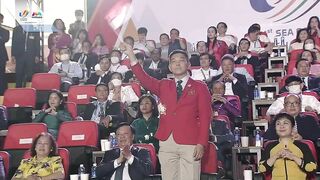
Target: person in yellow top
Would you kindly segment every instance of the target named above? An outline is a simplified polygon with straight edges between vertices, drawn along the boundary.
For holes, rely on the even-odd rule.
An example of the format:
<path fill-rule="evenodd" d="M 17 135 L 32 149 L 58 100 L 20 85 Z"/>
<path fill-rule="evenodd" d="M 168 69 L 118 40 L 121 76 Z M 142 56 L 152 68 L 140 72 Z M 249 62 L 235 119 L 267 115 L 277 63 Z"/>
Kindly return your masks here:
<path fill-rule="evenodd" d="M 64 179 L 64 171 L 61 158 L 56 155 L 57 149 L 56 143 L 54 139 L 51 134 L 45 133 L 40 133 L 34 140 L 31 149 L 31 158 L 22 160 L 12 179 L 13 180 L 19 179 L 36 180 L 45 180 L 60 179 Z"/>
<path fill-rule="evenodd" d="M 262 153 L 262 157 L 260 161 L 259 167 L 259 171 L 263 173 L 268 173 L 272 172 L 272 180 L 281 180 L 285 179 L 296 180 L 302 180 L 307 178 L 307 173 L 312 173 L 317 169 L 317 165 L 310 149 L 309 149 L 308 145 L 299 141 L 293 140 L 292 135 L 292 131 L 295 126 L 295 122 L 293 117 L 286 113 L 281 113 L 276 115 L 273 121 L 275 124 L 276 130 L 279 140 L 270 142 L 266 147 Z"/>

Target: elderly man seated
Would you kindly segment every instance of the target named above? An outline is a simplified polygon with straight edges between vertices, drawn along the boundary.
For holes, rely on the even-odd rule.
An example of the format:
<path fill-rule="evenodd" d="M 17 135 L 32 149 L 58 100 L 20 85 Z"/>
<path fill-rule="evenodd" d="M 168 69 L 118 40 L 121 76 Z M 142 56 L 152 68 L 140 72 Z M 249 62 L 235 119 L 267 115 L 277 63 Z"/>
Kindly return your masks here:
<path fill-rule="evenodd" d="M 286 88 L 290 94 L 291 93 L 301 96 L 301 107 L 302 107 L 301 111 L 303 112 L 308 111 L 312 111 L 317 113 L 318 115 L 320 112 L 320 103 L 314 96 L 301 94 L 304 87 L 304 85 L 300 77 L 296 76 L 290 76 L 285 80 Z M 272 103 L 267 112 L 267 115 L 275 115 L 277 114 L 284 109 L 284 101 L 285 97 L 279 97 L 277 100 Z"/>
<path fill-rule="evenodd" d="M 109 151 L 106 151 L 103 159 L 101 163 L 97 168 L 97 179 L 114 179 L 116 180 L 121 179 L 142 180 L 148 176 L 152 172 L 151 159 L 148 150 L 141 148 L 133 146 L 133 142 L 135 131 L 128 123 L 121 123 L 118 127 L 116 131 L 116 135 L 118 143 L 118 148 L 115 148 Z"/>

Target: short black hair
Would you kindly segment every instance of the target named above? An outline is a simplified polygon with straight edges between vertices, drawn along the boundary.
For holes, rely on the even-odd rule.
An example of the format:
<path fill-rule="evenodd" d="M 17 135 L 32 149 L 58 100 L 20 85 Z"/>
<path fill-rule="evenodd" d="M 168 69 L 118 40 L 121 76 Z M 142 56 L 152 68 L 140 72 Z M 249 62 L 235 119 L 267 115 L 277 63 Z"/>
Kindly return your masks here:
<path fill-rule="evenodd" d="M 91 48 L 92 45 L 90 41 L 89 40 L 85 40 L 82 42 L 82 46 L 86 43 L 88 43 L 90 46 Z"/>
<path fill-rule="evenodd" d="M 276 122 L 281 119 L 286 119 L 290 120 L 291 124 L 292 128 L 293 127 L 295 126 L 295 122 L 294 117 L 285 112 L 283 112 L 278 114 L 273 118 L 274 128 L 276 123 Z"/>
<path fill-rule="evenodd" d="M 140 27 L 138 30 L 138 34 L 143 34 L 147 35 L 148 30 L 147 32 L 147 28 L 143 27 Z"/>
<path fill-rule="evenodd" d="M 135 54 L 136 59 L 144 61 L 145 59 L 145 54 L 143 52 L 139 52 Z"/>
<path fill-rule="evenodd" d="M 57 147 L 56 142 L 51 134 L 50 134 L 46 132 L 43 132 L 39 134 L 34 140 L 31 147 L 31 157 L 35 157 L 37 154 L 35 149 L 38 141 L 41 138 L 39 137 L 45 136 L 49 137 L 50 145 L 51 147 L 50 152 L 48 156 L 49 157 L 56 156 L 57 154 Z"/>
<path fill-rule="evenodd" d="M 116 131 L 117 133 L 118 129 L 124 126 L 129 126 L 131 131 L 134 136 L 135 134 L 135 128 L 132 126 L 127 122 L 122 122 L 117 126 Z"/>
<path fill-rule="evenodd" d="M 123 74 L 119 72 L 112 72 L 110 76 L 110 81 L 112 77 L 112 76 L 116 74 L 120 75 L 122 81 L 123 79 Z"/>
<path fill-rule="evenodd" d="M 307 51 L 308 52 L 310 52 L 313 59 L 314 60 L 310 63 L 315 63 L 313 62 L 317 59 L 316 54 L 316 53 L 309 50 L 302 50 L 304 51 L 300 54 L 299 55 L 299 59 L 301 59 L 303 55 L 303 53 Z"/>
<path fill-rule="evenodd" d="M 225 26 L 225 28 L 227 28 L 227 24 L 224 22 L 219 22 L 217 25 L 217 27 L 221 24 Z"/>
<path fill-rule="evenodd" d="M 178 29 L 174 28 L 173 27 L 170 31 L 170 33 L 173 31 L 177 31 L 177 32 L 179 36 L 180 32 Z"/>
<path fill-rule="evenodd" d="M 47 100 L 45 105 L 47 109 L 48 108 L 50 107 L 49 103 L 49 99 L 51 95 L 52 94 L 56 94 L 59 98 L 61 102 L 59 106 L 58 105 L 57 110 L 64 110 L 65 108 L 65 103 L 63 95 L 60 90 L 54 89 L 52 89 L 49 93 L 47 97 Z"/>
<path fill-rule="evenodd" d="M 305 61 L 309 63 L 309 61 L 308 60 L 304 58 L 301 58 L 297 60 L 295 64 L 296 70 L 297 68 L 299 63 L 303 61 Z M 310 67 L 310 64 L 309 65 Z"/>
<path fill-rule="evenodd" d="M 120 58 L 122 56 L 122 52 L 120 50 L 114 49 L 110 52 L 110 57 L 112 53 L 115 52 L 120 54 Z"/>
<path fill-rule="evenodd" d="M 225 54 L 221 59 L 221 65 L 223 61 L 228 60 L 232 61 L 234 64 L 234 56 L 230 54 Z"/>
<path fill-rule="evenodd" d="M 248 30 L 248 34 L 251 33 L 259 32 L 260 30 L 260 28 L 255 25 L 251 25 Z"/>
<path fill-rule="evenodd" d="M 289 86 L 287 85 L 290 84 L 292 82 L 296 82 L 303 83 L 301 78 L 299 76 L 293 75 L 291 76 L 289 76 L 285 81 L 285 86 Z"/>
<path fill-rule="evenodd" d="M 109 86 L 107 84 L 103 83 L 100 83 L 95 86 L 95 91 L 97 91 L 97 88 L 101 86 L 105 86 L 107 89 L 109 93 Z"/>
<path fill-rule="evenodd" d="M 240 48 L 240 43 L 243 41 L 247 41 L 249 45 L 250 48 L 250 44 L 251 44 L 249 40 L 246 38 L 241 38 L 238 45 Z"/>
<path fill-rule="evenodd" d="M 109 60 L 107 61 L 111 61 L 110 58 L 109 54 L 105 54 L 101 55 L 97 58 L 99 58 L 99 64 L 101 60 L 105 58 Z"/>
<path fill-rule="evenodd" d="M 173 51 L 169 54 L 169 59 L 171 59 L 171 57 L 175 54 L 183 54 L 186 58 L 188 61 L 188 56 L 187 52 L 183 50 L 178 49 Z"/>
<path fill-rule="evenodd" d="M 160 34 L 159 38 L 160 40 L 161 36 L 167 36 L 168 40 L 170 38 L 168 34 L 167 33 L 164 33 Z"/>
<path fill-rule="evenodd" d="M 61 52 L 61 50 L 67 49 L 70 54 L 71 52 L 70 48 L 66 46 L 63 46 L 59 48 L 59 55 Z"/>
<path fill-rule="evenodd" d="M 204 41 L 198 41 L 196 45 L 197 49 L 198 47 L 201 42 L 205 43 L 206 48 L 207 47 L 207 43 Z"/>
<path fill-rule="evenodd" d="M 76 16 L 79 15 L 83 16 L 84 13 L 83 10 L 77 9 L 79 10 L 75 10 L 75 14 Z"/>

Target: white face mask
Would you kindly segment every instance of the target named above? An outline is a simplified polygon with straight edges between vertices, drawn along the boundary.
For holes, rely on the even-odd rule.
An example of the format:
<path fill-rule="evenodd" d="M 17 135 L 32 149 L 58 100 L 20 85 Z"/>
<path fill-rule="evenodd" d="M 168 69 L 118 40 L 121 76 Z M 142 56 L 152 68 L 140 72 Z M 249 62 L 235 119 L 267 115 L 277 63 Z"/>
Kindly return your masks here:
<path fill-rule="evenodd" d="M 69 54 L 61 54 L 60 56 L 60 60 L 63 61 L 69 60 L 70 58 Z"/>
<path fill-rule="evenodd" d="M 116 64 L 119 63 L 119 58 L 117 57 L 111 57 L 111 62 L 112 64 Z"/>
<path fill-rule="evenodd" d="M 111 80 L 111 81 L 114 86 L 121 86 L 122 85 L 122 81 L 118 79 L 115 79 Z"/>
<path fill-rule="evenodd" d="M 302 93 L 301 92 L 300 85 L 290 85 L 292 86 L 288 86 L 288 89 L 289 93 L 298 94 Z"/>
<path fill-rule="evenodd" d="M 305 48 L 306 50 L 310 50 L 314 49 L 314 44 L 305 44 Z"/>

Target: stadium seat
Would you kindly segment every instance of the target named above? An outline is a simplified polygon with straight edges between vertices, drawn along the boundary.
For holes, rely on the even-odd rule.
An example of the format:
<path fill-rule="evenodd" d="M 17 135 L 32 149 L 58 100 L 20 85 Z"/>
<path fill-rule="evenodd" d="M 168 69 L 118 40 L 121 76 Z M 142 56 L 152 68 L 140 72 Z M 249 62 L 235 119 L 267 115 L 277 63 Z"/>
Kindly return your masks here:
<path fill-rule="evenodd" d="M 2 157 L 4 167 L 5 173 L 5 177 L 8 178 L 9 169 L 10 163 L 9 165 L 10 161 L 10 154 L 8 152 L 4 151 L 0 151 L 0 157 Z"/>
<path fill-rule="evenodd" d="M 205 152 L 201 160 L 201 172 L 204 173 L 209 174 L 213 174 L 217 173 L 218 167 L 217 149 L 216 145 L 214 143 L 210 142 L 209 142 L 208 146 L 205 150 Z"/>
<path fill-rule="evenodd" d="M 67 102 L 65 103 L 68 111 L 71 115 L 73 120 L 75 120 L 78 115 L 77 112 L 77 107 L 76 103 L 72 102 Z"/>
<path fill-rule="evenodd" d="M 47 132 L 47 125 L 43 123 L 22 123 L 18 124 L 14 124 L 9 127 L 7 135 L 5 139 L 4 146 L 4 150 L 8 152 L 11 156 L 10 163 L 9 177 L 11 178 L 14 174 L 19 165 L 25 151 L 31 148 L 32 143 L 34 138 L 43 132 Z"/>
<path fill-rule="evenodd" d="M 246 69 L 249 74 L 253 77 L 255 77 L 254 74 L 254 70 L 251 64 L 235 64 L 236 69 L 238 67 L 242 67 Z"/>
<path fill-rule="evenodd" d="M 32 120 L 32 111 L 35 107 L 36 101 L 36 90 L 33 88 L 14 88 L 10 89 L 7 89 L 4 94 L 4 98 L 3 105 L 6 106 L 7 110 L 8 118 L 8 127 L 12 124 L 21 123 L 30 123 Z"/>
<path fill-rule="evenodd" d="M 97 124 L 93 121 L 69 121 L 67 122 L 63 122 L 60 126 L 57 141 L 58 147 L 63 147 L 67 149 L 70 153 L 70 166 L 69 170 L 70 174 L 76 174 L 80 164 L 84 164 L 87 169 L 91 169 L 92 157 L 92 151 L 97 150 L 98 136 L 98 129 Z"/>
<path fill-rule="evenodd" d="M 157 169 L 157 158 L 156 151 L 153 145 L 154 144 L 134 144 L 134 146 L 135 146 L 146 149 L 149 151 L 150 156 L 153 170 L 153 172 L 154 174 Z"/>
<path fill-rule="evenodd" d="M 65 174 L 65 179 L 68 179 L 69 175 L 69 167 L 70 159 L 70 155 L 68 150 L 64 148 L 58 148 L 58 155 L 61 157 L 64 170 Z M 25 152 L 23 156 L 24 159 L 27 159 L 31 158 L 31 151 L 29 150 Z"/>
<path fill-rule="evenodd" d="M 61 79 L 60 75 L 52 73 L 37 73 L 32 76 L 32 82 L 31 87 L 35 89 L 36 89 L 36 109 L 40 109 L 44 103 L 46 103 L 49 92 L 53 89 L 55 89 L 60 90 L 61 80 Z"/>
<path fill-rule="evenodd" d="M 95 91 L 95 85 L 80 85 L 82 86 L 76 85 L 78 86 L 71 86 L 68 92 L 68 102 L 72 102 L 76 103 L 78 115 L 80 115 L 85 110 L 85 106 L 90 102 L 91 97 L 95 97 L 96 96 Z"/>

